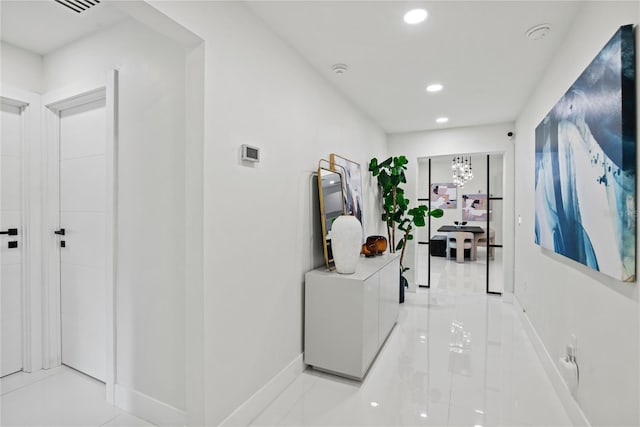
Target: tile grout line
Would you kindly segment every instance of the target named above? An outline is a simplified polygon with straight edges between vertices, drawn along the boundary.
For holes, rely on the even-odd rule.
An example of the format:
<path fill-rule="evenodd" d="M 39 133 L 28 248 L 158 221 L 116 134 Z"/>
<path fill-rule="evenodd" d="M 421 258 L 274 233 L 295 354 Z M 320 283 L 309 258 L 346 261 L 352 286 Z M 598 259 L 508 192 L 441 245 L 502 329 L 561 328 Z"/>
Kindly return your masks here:
<path fill-rule="evenodd" d="M 1 393 L 0 396 L 5 396 L 17 391 L 31 386 L 52 378 L 60 374 L 62 372 L 57 372 L 46 375 L 39 379 L 27 384 L 25 384 L 5 393 Z M 31 374 L 23 371 L 19 371 L 24 373 L 25 374 Z M 57 367 L 53 369 L 60 369 L 60 367 Z"/>
<path fill-rule="evenodd" d="M 319 380 L 319 377 L 316 377 L 309 388 L 302 393 L 300 395 L 295 401 L 294 403 L 278 421 L 275 426 L 280 426 L 284 425 L 282 423 L 286 418 L 293 410 L 296 405 L 316 384 Z M 300 375 L 304 374 L 304 372 Z"/>
<path fill-rule="evenodd" d="M 113 421 L 117 418 L 121 416 L 119 415 L 123 415 L 121 414 L 116 414 L 116 415 L 109 419 L 105 422 L 99 425 L 99 427 L 102 427 L 109 423 Z"/>
<path fill-rule="evenodd" d="M 311 390 L 318 380 L 317 376 L 313 380 L 312 384 L 302 393 L 298 396 L 290 407 L 278 420 L 275 425 L 280 426 L 282 421 L 289 415 L 297 403 Z M 304 375 L 307 368 L 298 375 L 299 376 L 295 379 L 283 390 L 257 415 L 250 421 L 248 425 L 252 426 L 254 422 L 260 418 L 271 405 L 287 391 L 289 387 L 303 375 Z"/>

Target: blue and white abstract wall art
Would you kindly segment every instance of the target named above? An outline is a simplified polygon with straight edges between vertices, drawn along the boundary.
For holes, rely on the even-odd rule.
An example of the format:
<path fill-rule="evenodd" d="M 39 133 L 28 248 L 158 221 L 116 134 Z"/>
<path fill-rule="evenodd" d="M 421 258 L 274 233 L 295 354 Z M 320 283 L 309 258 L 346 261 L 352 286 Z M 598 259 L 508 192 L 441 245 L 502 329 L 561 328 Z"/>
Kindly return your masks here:
<path fill-rule="evenodd" d="M 636 104 L 634 41 L 632 26 L 628 25 L 620 28 L 587 68 L 535 129 L 535 243 L 621 281 L 635 281 L 636 269 Z"/>

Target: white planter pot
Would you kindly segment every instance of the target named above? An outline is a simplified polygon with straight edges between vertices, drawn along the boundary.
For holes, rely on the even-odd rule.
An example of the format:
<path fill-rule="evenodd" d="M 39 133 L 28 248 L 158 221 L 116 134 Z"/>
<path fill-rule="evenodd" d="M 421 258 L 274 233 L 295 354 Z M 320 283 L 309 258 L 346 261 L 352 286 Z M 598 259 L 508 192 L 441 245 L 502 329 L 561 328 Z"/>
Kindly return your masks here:
<path fill-rule="evenodd" d="M 331 243 L 334 262 L 337 272 L 343 274 L 351 274 L 355 273 L 360 256 L 362 240 L 362 228 L 361 224 L 355 216 L 345 215 L 340 215 L 333 223 L 331 230 Z"/>

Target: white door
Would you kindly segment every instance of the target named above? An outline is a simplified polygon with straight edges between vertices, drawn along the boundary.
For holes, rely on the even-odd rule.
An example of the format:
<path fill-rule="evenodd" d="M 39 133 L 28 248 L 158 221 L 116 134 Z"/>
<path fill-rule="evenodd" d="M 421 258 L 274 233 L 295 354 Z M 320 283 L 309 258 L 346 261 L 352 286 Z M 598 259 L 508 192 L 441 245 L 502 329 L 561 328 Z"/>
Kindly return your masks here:
<path fill-rule="evenodd" d="M 64 229 L 64 234 L 59 234 L 60 257 L 61 348 L 62 363 L 102 381 L 106 379 L 106 212 L 107 205 L 106 160 L 106 117 L 105 100 L 103 99 L 60 111 L 60 138 L 59 161 L 60 205 L 59 233 Z"/>
<path fill-rule="evenodd" d="M 1 188 L 0 229 L 3 233 L 0 238 L 1 277 L 0 281 L 1 289 L 1 359 L 0 377 L 22 370 L 22 312 L 23 308 L 22 301 L 22 220 L 22 112 L 20 108 L 2 102 L 0 122 L 1 132 L 0 149 L 1 167 Z"/>

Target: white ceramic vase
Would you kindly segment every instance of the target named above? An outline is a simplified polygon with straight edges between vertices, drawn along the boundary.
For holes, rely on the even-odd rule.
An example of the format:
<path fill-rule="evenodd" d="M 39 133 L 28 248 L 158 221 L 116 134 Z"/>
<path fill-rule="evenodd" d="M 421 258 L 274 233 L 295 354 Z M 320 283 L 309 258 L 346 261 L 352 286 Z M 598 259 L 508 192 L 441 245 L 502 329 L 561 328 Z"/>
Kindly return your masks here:
<path fill-rule="evenodd" d="M 333 222 L 331 230 L 331 244 L 334 262 L 337 272 L 343 274 L 351 274 L 355 273 L 360 256 L 362 240 L 362 228 L 361 224 L 355 216 L 347 215 L 341 215 Z"/>

